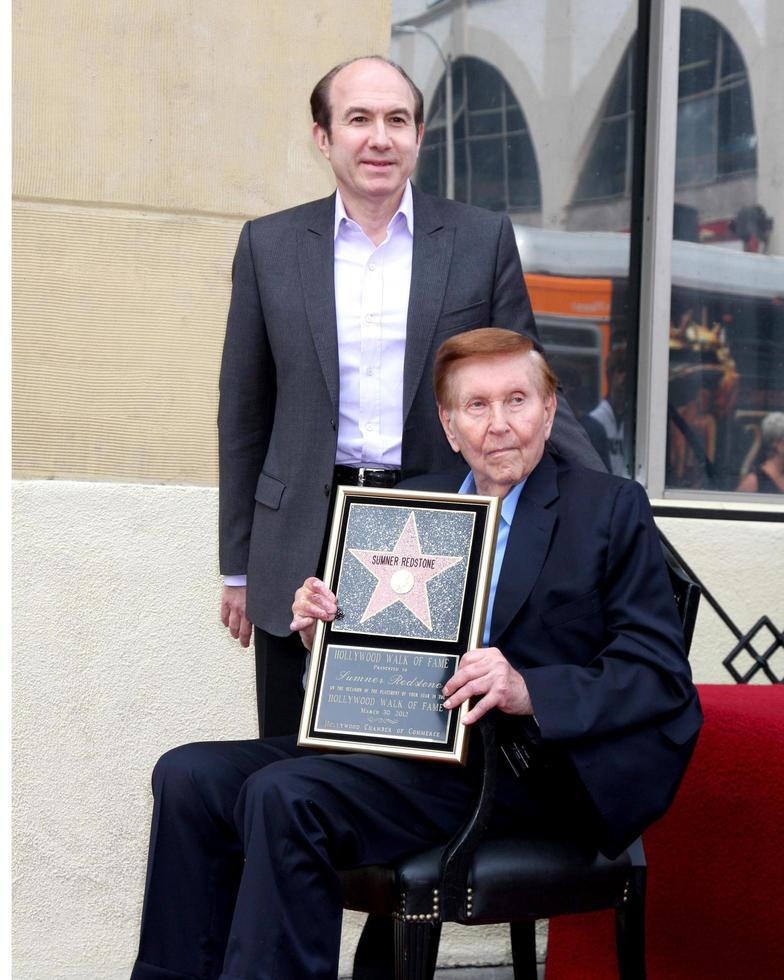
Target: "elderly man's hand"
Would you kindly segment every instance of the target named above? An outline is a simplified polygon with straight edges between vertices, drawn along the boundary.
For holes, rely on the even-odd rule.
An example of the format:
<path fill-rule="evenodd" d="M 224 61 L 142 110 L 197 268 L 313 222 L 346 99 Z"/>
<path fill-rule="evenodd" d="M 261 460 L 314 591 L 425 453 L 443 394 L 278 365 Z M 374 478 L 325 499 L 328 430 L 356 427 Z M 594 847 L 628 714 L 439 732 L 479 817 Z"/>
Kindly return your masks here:
<path fill-rule="evenodd" d="M 228 628 L 233 638 L 239 639 L 242 646 L 246 648 L 250 645 L 252 626 L 246 615 L 246 586 L 224 586 L 222 596 L 220 616 L 223 624 Z"/>
<path fill-rule="evenodd" d="M 334 620 L 337 610 L 336 597 L 320 579 L 310 576 L 296 592 L 292 606 L 293 619 L 290 626 L 290 630 L 299 632 L 303 644 L 309 651 L 312 646 L 317 619 L 326 622 Z"/>
<path fill-rule="evenodd" d="M 446 709 L 456 708 L 468 698 L 480 698 L 464 718 L 464 724 L 472 724 L 494 707 L 505 713 L 515 715 L 532 715 L 533 711 L 531 700 L 523 678 L 497 648 L 481 648 L 469 651 L 461 658 L 458 670 L 444 686 L 443 692 L 447 700 L 443 703 Z"/>

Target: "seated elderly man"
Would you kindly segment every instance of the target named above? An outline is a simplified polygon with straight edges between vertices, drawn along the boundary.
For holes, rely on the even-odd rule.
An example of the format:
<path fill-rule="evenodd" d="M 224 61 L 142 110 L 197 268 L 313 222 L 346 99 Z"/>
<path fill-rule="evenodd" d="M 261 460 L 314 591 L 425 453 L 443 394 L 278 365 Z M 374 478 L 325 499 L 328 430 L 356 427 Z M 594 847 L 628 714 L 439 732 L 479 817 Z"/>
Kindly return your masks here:
<path fill-rule="evenodd" d="M 702 720 L 683 649 L 681 630 L 645 492 L 634 482 L 568 465 L 545 448 L 556 406 L 555 378 L 528 338 L 506 330 L 481 329 L 450 338 L 437 352 L 434 379 L 441 420 L 451 445 L 470 466 L 469 475 L 420 477 L 408 486 L 496 495 L 503 500 L 483 648 L 467 652 L 444 690 L 447 709 L 474 698 L 466 725 L 492 709 L 509 736 L 540 743 L 547 765 L 501 775 L 494 820 L 497 830 L 557 829 L 587 838 L 607 854 L 616 854 L 667 808 L 685 768 Z M 342 905 L 337 869 L 388 861 L 448 839 L 460 827 L 474 796 L 479 759 L 473 750 L 465 767 L 369 754 L 325 754 L 297 748 L 293 736 L 260 740 L 192 744 L 163 755 L 154 772 L 154 812 L 139 956 L 132 975 L 135 980 L 306 980 L 337 977 Z M 296 592 L 293 625 L 309 646 L 317 619 L 330 620 L 336 611 L 334 595 L 313 577 Z"/>

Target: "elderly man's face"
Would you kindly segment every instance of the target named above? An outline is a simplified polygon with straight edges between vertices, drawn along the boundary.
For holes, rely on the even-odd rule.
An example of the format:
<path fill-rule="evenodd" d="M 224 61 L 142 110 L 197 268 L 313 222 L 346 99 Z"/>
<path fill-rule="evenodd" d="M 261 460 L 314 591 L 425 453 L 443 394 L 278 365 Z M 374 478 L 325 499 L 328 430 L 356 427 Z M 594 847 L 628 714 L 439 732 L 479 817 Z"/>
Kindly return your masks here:
<path fill-rule="evenodd" d="M 461 453 L 471 468 L 479 493 L 502 497 L 533 470 L 543 456 L 545 442 L 551 431 L 556 405 L 555 395 L 544 400 L 536 385 L 536 367 L 527 353 L 468 359 L 454 367 L 449 378 L 450 406 L 439 406 L 440 418 L 452 448 Z"/>
<path fill-rule="evenodd" d="M 354 207 L 388 202 L 396 208 L 405 184 L 415 167 L 423 128 L 417 130 L 414 120 L 414 96 L 407 82 L 396 69 L 380 61 L 362 60 L 348 65 L 333 78 L 330 91 L 331 131 L 329 136 L 323 128 L 314 123 L 313 135 L 318 148 L 330 162 L 349 215 Z"/>

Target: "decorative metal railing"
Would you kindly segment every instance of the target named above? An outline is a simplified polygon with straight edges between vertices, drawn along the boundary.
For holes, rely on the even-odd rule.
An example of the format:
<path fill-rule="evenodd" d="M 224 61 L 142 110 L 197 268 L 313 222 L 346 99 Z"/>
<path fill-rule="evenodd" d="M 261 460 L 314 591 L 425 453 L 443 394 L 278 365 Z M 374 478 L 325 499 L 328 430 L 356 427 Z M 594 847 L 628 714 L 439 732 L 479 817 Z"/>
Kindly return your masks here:
<path fill-rule="evenodd" d="M 660 535 L 688 575 L 699 585 L 702 595 L 737 640 L 736 644 L 724 658 L 722 663 L 737 683 L 748 683 L 760 672 L 772 683 L 784 683 L 784 636 L 768 615 L 762 615 L 752 627 L 745 633 L 740 629 L 701 579 L 660 531 Z M 757 649 L 761 644 L 767 644 L 763 650 Z M 774 658 L 778 652 L 775 665 Z"/>

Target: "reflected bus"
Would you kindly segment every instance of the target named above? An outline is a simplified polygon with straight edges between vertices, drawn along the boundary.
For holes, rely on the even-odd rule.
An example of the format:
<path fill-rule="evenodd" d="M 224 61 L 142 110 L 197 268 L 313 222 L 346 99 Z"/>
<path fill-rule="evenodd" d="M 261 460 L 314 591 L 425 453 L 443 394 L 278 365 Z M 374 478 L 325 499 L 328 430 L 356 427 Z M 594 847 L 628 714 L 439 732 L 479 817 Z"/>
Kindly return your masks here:
<path fill-rule="evenodd" d="M 767 412 L 784 410 L 784 257 L 748 253 L 714 245 L 677 241 L 673 242 L 668 409 L 667 485 L 680 488 L 734 490 L 741 475 L 752 465 L 759 443 L 759 424 Z M 628 234 L 565 232 L 516 226 L 515 234 L 540 335 L 551 362 L 578 417 L 586 415 L 607 393 L 605 365 L 612 349 L 637 350 L 628 334 L 627 295 L 629 252 Z"/>

